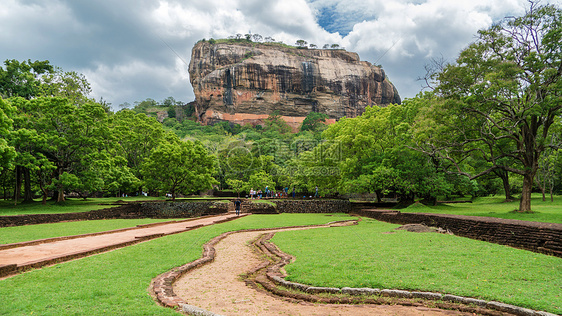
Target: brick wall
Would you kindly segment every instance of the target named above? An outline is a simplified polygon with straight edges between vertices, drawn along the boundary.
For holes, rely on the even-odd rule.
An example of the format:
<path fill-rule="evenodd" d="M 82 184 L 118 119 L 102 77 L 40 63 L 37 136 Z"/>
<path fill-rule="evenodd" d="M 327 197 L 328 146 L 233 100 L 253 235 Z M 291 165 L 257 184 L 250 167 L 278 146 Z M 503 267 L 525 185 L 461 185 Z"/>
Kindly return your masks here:
<path fill-rule="evenodd" d="M 347 200 L 277 200 L 273 202 L 277 205 L 277 211 L 280 213 L 349 213 L 352 208 L 352 204 Z"/>
<path fill-rule="evenodd" d="M 130 203 L 125 205 L 115 206 L 105 209 L 91 211 L 87 212 L 55 214 L 40 214 L 5 216 L 0 216 L 0 227 L 16 226 L 59 222 L 68 221 L 115 219 L 150 218 L 186 218 L 225 213 L 228 211 L 228 204 L 214 201 L 200 201 L 188 202 L 180 201 L 176 202 L 166 201 L 164 202 L 156 202 Z"/>
<path fill-rule="evenodd" d="M 125 218 L 139 218 L 140 214 L 138 204 L 126 204 L 128 205 L 114 206 L 110 208 L 85 212 L 73 213 L 51 214 L 38 214 L 24 215 L 4 216 L 0 216 L 0 227 L 16 226 L 37 224 L 61 222 L 64 221 L 92 220 Z"/>
<path fill-rule="evenodd" d="M 144 217 L 153 218 L 185 218 L 196 217 L 206 215 L 214 215 L 228 212 L 228 210 L 230 203 L 225 203 L 213 201 L 190 202 L 180 201 L 176 202 L 168 201 L 163 202 L 148 202 L 140 204 L 140 212 Z"/>
<path fill-rule="evenodd" d="M 485 217 L 468 216 L 437 214 L 419 213 L 404 213 L 397 211 L 365 210 L 357 210 L 353 212 L 358 215 L 396 224 L 420 224 L 447 229 L 456 235 L 514 247 L 541 253 L 562 257 L 562 224 L 533 222 L 517 220 L 513 220 Z"/>

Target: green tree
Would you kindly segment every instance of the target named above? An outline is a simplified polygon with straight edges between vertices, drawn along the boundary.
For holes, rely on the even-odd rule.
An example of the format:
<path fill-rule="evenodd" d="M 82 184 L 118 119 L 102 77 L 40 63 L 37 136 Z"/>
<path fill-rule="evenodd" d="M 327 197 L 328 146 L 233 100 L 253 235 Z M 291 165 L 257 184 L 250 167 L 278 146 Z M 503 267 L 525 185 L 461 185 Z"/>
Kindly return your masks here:
<path fill-rule="evenodd" d="M 6 60 L 4 63 L 5 68 L 0 66 L 0 95 L 6 98 L 15 97 L 22 97 L 26 99 L 30 99 L 41 94 L 43 82 L 42 81 L 42 74 L 54 73 L 54 69 L 48 60 L 31 62 L 31 60 L 21 62 L 16 60 Z"/>
<path fill-rule="evenodd" d="M 178 193 L 187 194 L 195 192 L 199 190 L 209 189 L 216 181 L 212 176 L 214 172 L 215 162 L 214 156 L 210 155 L 200 142 L 184 141 L 180 141 L 176 138 L 162 143 L 152 151 L 148 159 L 146 159 L 142 166 L 142 172 L 144 177 L 144 181 L 149 189 L 162 191 L 171 193 L 174 200 Z"/>
<path fill-rule="evenodd" d="M 246 190 L 253 188 L 256 190 L 263 189 L 267 186 L 271 189 L 275 188 L 275 183 L 272 178 L 269 174 L 262 170 L 251 175 L 249 179 L 244 188 Z"/>
<path fill-rule="evenodd" d="M 324 113 L 312 112 L 307 115 L 302 124 L 300 130 L 303 131 L 317 131 L 326 126 L 325 124 L 326 120 L 328 117 L 328 115 Z"/>
<path fill-rule="evenodd" d="M 307 45 L 308 44 L 307 41 L 300 39 L 296 41 L 296 46 L 298 46 L 300 48 L 305 48 Z"/>
<path fill-rule="evenodd" d="M 39 95 L 44 96 L 65 97 L 72 103 L 76 105 L 81 105 L 89 101 L 87 96 L 91 93 L 91 87 L 84 75 L 77 73 L 73 71 L 65 72 L 61 69 L 57 67 L 53 72 L 50 72 L 42 76 L 42 83 Z"/>
<path fill-rule="evenodd" d="M 273 111 L 268 117 L 265 121 L 265 130 L 268 131 L 275 132 L 281 134 L 286 134 L 292 131 L 291 127 L 282 119 L 282 118 L 278 111 Z"/>
<path fill-rule="evenodd" d="M 116 156 L 120 156 L 124 158 L 127 166 L 135 177 L 142 180 L 141 164 L 149 157 L 153 149 L 157 147 L 163 140 L 165 133 L 162 125 L 155 118 L 149 117 L 143 113 L 136 113 L 132 110 L 125 109 L 116 113 L 111 118 L 110 128 L 114 139 L 112 146 Z"/>
<path fill-rule="evenodd" d="M 404 105 L 390 105 L 384 108 L 378 107 L 368 107 L 361 116 L 350 119 L 343 119 L 329 127 L 323 134 L 330 143 L 326 144 L 333 157 L 329 161 L 325 158 L 326 162 L 336 165 L 341 173 L 338 185 L 340 192 L 365 192 L 376 193 L 378 197 L 386 193 L 394 192 L 399 194 L 403 202 L 412 202 L 415 195 L 435 200 L 436 196 L 450 191 L 450 186 L 443 175 L 438 173 L 434 164 L 424 155 L 409 148 L 411 136 L 410 130 L 421 104 L 404 102 Z"/>
<path fill-rule="evenodd" d="M 5 168 L 10 168 L 13 161 L 16 155 L 14 147 L 9 145 L 7 139 L 9 135 L 13 128 L 13 121 L 10 117 L 14 115 L 16 109 L 0 98 L 0 172 Z"/>
<path fill-rule="evenodd" d="M 21 98 L 12 99 L 12 103 L 16 105 L 19 114 L 14 121 L 18 128 L 11 141 L 18 144 L 18 165 L 28 170 L 47 169 L 54 168 L 52 179 L 61 188 L 73 186 L 77 183 L 73 177 L 78 177 L 77 173 L 80 169 L 83 159 L 106 147 L 111 138 L 107 124 L 107 115 L 104 108 L 100 105 L 91 101 L 78 107 L 65 98 L 51 97 L 40 97 L 30 100 L 25 100 Z M 64 191 L 58 191 L 57 199 L 58 203 L 64 201 Z M 64 173 L 68 174 L 61 179 Z"/>
<path fill-rule="evenodd" d="M 227 179 L 226 182 L 237 194 L 239 199 L 240 196 L 240 192 L 247 186 L 246 182 L 241 180 L 235 179 Z"/>
<path fill-rule="evenodd" d="M 529 9 L 523 17 L 508 18 L 486 30 L 480 31 L 477 41 L 462 52 L 454 65 L 449 65 L 434 77 L 438 84 L 436 91 L 443 100 L 440 111 L 455 135 L 451 141 L 438 142 L 436 138 L 432 149 L 427 151 L 442 162 L 473 178 L 500 169 L 523 176 L 523 185 L 519 211 L 524 212 L 531 211 L 531 193 L 534 179 L 539 166 L 540 157 L 548 146 L 547 140 L 555 118 L 561 114 L 562 102 L 562 11 L 553 5 L 541 6 L 532 1 Z M 461 162 L 476 151 L 490 164 L 489 168 L 476 174 L 471 174 L 462 170 Z M 504 158 L 511 158 L 512 165 L 503 164 Z M 497 146 L 498 142 L 506 142 L 505 146 Z"/>

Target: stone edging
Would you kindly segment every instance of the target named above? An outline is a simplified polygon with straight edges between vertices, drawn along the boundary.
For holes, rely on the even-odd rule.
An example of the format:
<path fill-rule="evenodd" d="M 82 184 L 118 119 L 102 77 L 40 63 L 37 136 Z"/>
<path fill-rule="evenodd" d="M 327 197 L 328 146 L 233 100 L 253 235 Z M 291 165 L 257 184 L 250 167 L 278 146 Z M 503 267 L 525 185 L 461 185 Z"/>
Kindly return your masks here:
<path fill-rule="evenodd" d="M 470 305 L 476 306 L 485 309 L 507 313 L 520 316 L 557 316 L 554 314 L 542 311 L 537 311 L 495 301 L 489 301 L 441 293 L 412 291 L 388 289 L 356 288 L 342 287 L 344 288 L 318 287 L 287 281 L 282 276 L 280 269 L 292 260 L 291 256 L 281 251 L 273 244 L 269 240 L 273 237 L 274 233 L 270 233 L 255 241 L 255 245 L 265 254 L 270 258 L 273 256 L 277 257 L 276 262 L 268 266 L 265 275 L 267 279 L 278 285 L 309 294 L 318 294 L 322 293 L 331 294 L 344 294 L 352 296 L 370 295 L 394 298 L 409 299 L 420 299 L 434 301 L 443 301 L 457 304 Z M 482 310 L 474 310 L 462 308 L 458 310 L 462 310 L 482 313 Z M 263 286 L 267 287 L 262 280 L 255 280 Z M 345 300 L 340 303 L 347 303 Z"/>
<path fill-rule="evenodd" d="M 106 231 L 101 232 L 89 233 L 77 235 L 55 237 L 22 242 L 6 244 L 0 244 L 0 250 L 10 249 L 47 243 L 65 240 L 77 239 L 78 238 L 96 236 L 120 232 L 158 226 L 164 225 L 172 223 L 179 223 L 197 220 L 204 218 L 212 217 L 217 215 L 207 215 L 200 217 L 187 219 L 178 221 L 174 220 L 162 222 L 153 223 L 137 225 L 133 227 L 130 227 Z M 195 228 L 199 228 L 196 225 Z"/>
<path fill-rule="evenodd" d="M 433 301 L 432 305 L 443 308 L 449 308 L 453 307 L 458 310 L 488 315 L 504 315 L 503 313 L 521 316 L 557 316 L 554 314 L 542 311 L 537 311 L 495 301 L 488 301 L 441 293 L 397 290 L 389 289 L 354 288 L 345 287 L 341 288 L 318 287 L 287 281 L 282 276 L 280 269 L 292 260 L 291 256 L 281 251 L 269 241 L 275 233 L 263 234 L 253 242 L 253 246 L 275 262 L 266 261 L 247 274 L 246 283 L 251 286 L 257 284 L 261 285 L 268 292 L 281 296 L 285 296 L 290 292 L 277 288 L 280 286 L 303 292 L 302 294 L 290 295 L 299 300 L 327 303 L 352 303 L 389 304 L 388 299 L 392 299 L 392 303 L 408 306 L 421 305 L 411 301 L 415 299 Z M 213 261 L 215 257 L 215 245 L 228 236 L 235 233 L 277 230 L 292 228 L 313 227 L 329 227 L 331 223 L 324 225 L 294 226 L 287 227 L 254 229 L 226 232 L 212 239 L 203 246 L 203 257 L 185 265 L 173 269 L 156 277 L 152 282 L 149 289 L 159 303 L 165 307 L 178 308 L 189 315 L 215 316 L 219 315 L 186 303 L 183 299 L 179 298 L 173 291 L 173 283 L 186 273 L 190 271 Z M 335 294 L 345 294 L 351 297 L 319 297 L 314 295 L 322 293 Z M 378 298 L 369 299 L 362 297 L 356 299 L 352 298 L 365 295 L 378 296 Z M 261 270 L 266 270 L 264 275 L 255 275 Z"/>
<path fill-rule="evenodd" d="M 95 254 L 104 252 L 136 244 L 142 242 L 161 237 L 185 232 L 199 228 L 205 225 L 195 225 L 197 226 L 190 227 L 183 230 L 170 233 L 159 233 L 136 238 L 134 241 L 129 241 L 93 249 L 86 251 L 79 251 L 64 255 L 65 256 L 56 256 L 27 263 L 23 265 L 12 264 L 6 265 L 0 265 L 0 277 L 4 277 L 23 272 L 31 269 L 40 268 L 45 266 L 81 258 Z M 233 220 L 240 217 L 233 217 L 228 219 L 215 221 L 213 224 Z M 199 219 L 201 218 L 195 218 L 175 222 L 185 222 Z M 104 232 L 92 234 L 95 235 L 103 234 Z M 218 215 L 210 215 L 206 217 L 213 217 Z M 79 235 L 75 238 L 84 237 Z M 133 229 L 137 229 L 140 227 L 130 228 Z"/>
<path fill-rule="evenodd" d="M 189 305 L 175 294 L 172 287 L 173 283 L 186 273 L 196 268 L 204 265 L 214 260 L 216 252 L 214 246 L 219 242 L 231 234 L 245 232 L 252 232 L 284 229 L 293 228 L 316 227 L 328 227 L 329 223 L 325 225 L 314 225 L 294 226 L 275 228 L 245 229 L 247 230 L 234 231 L 226 232 L 212 239 L 203 245 L 203 253 L 201 258 L 189 263 L 173 269 L 158 276 L 152 280 L 149 290 L 160 304 L 166 307 L 173 308 L 180 308 L 188 310 L 194 310 L 194 313 L 189 315 L 216 315 L 206 311 Z M 208 314 L 198 314 L 202 311 Z"/>

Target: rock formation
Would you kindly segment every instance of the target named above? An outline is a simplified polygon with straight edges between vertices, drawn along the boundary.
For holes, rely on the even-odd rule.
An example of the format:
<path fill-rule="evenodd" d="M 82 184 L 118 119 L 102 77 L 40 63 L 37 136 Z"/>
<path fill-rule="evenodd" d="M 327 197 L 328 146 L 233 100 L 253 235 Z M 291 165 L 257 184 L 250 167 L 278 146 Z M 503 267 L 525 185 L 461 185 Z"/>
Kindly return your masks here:
<path fill-rule="evenodd" d="M 199 41 L 193 49 L 189 69 L 190 79 L 195 95 L 195 110 L 199 120 L 205 124 L 220 120 L 224 120 L 242 124 L 262 124 L 269 114 L 276 111 L 296 130 L 306 116 L 313 111 L 327 114 L 331 123 L 343 117 L 355 117 L 363 113 L 366 106 L 376 105 L 383 106 L 392 103 L 400 104 L 400 98 L 396 89 L 387 79 L 383 70 L 365 61 L 360 61 L 358 54 L 342 50 L 302 49 L 276 44 L 266 44 L 233 41 L 214 43 Z"/>

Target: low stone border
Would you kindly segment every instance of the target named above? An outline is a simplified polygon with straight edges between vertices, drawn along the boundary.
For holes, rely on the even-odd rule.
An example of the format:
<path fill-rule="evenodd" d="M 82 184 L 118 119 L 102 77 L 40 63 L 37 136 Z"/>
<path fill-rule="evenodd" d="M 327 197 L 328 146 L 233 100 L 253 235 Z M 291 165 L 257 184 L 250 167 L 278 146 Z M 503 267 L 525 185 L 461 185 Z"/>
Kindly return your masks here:
<path fill-rule="evenodd" d="M 346 222 L 348 221 L 340 221 L 322 225 L 316 225 L 294 226 L 275 228 L 247 229 L 249 230 L 232 231 L 224 233 L 212 239 L 203 245 L 203 253 L 201 258 L 189 263 L 173 269 L 158 276 L 152 280 L 149 290 L 160 304 L 166 307 L 173 308 L 184 308 L 184 306 L 190 306 L 175 294 L 172 287 L 173 283 L 186 273 L 196 268 L 213 261 L 215 257 L 215 250 L 214 246 L 219 242 L 231 234 L 245 232 L 251 232 L 292 228 L 315 227 L 323 227 L 335 223 Z M 186 309 L 191 310 L 191 308 L 187 307 Z M 192 315 L 200 315 L 198 314 L 189 314 Z M 349 221 L 353 223 L 357 221 Z M 206 311 L 204 312 L 211 313 Z"/>
<path fill-rule="evenodd" d="M 318 287 L 287 281 L 281 275 L 280 268 L 287 264 L 292 260 L 291 256 L 282 252 L 273 244 L 269 242 L 275 233 L 271 233 L 266 235 L 255 242 L 257 247 L 270 258 L 277 258 L 276 262 L 268 267 L 265 275 L 269 280 L 278 285 L 296 290 L 309 294 L 344 294 L 354 296 L 374 296 L 407 299 L 420 299 L 432 301 L 441 301 L 466 305 L 468 309 L 464 308 L 458 309 L 462 311 L 470 311 L 480 313 L 485 312 L 480 308 L 522 316 L 557 316 L 554 314 L 542 311 L 537 311 L 512 305 L 494 301 L 489 301 L 447 294 L 389 289 L 357 288 L 343 287 L 345 288 Z M 469 306 L 477 306 L 473 311 Z M 263 286 L 263 282 L 258 282 Z M 342 303 L 347 303 L 345 299 Z"/>
<path fill-rule="evenodd" d="M 142 242 L 161 237 L 185 232 L 199 228 L 205 225 L 195 225 L 197 226 L 189 227 L 183 230 L 165 234 L 166 233 L 161 233 L 139 237 L 136 237 L 136 240 L 111 245 L 93 249 L 88 251 L 81 251 L 75 252 L 62 256 L 56 256 L 31 262 L 24 265 L 18 265 L 14 264 L 6 265 L 0 265 L 0 277 L 4 277 L 23 272 L 33 269 L 84 257 L 136 244 Z M 213 224 L 220 222 L 224 222 L 240 218 L 238 217 L 233 217 L 228 219 L 215 221 Z M 175 221 L 180 223 L 199 219 L 201 218 L 194 218 L 181 221 Z M 100 235 L 108 232 L 101 232 L 99 233 L 94 233 L 91 235 Z M 87 236 L 88 234 L 85 235 L 71 236 L 77 238 Z M 142 226 L 149 225 L 156 226 L 151 224 L 139 225 Z M 136 227 L 130 229 L 137 229 L 143 227 Z M 212 217 L 217 215 L 211 215 L 205 217 Z"/>
<path fill-rule="evenodd" d="M 432 227 L 438 227 L 451 232 L 455 235 L 513 247 L 554 256 L 562 258 L 562 224 L 556 223 L 548 223 L 486 217 L 443 214 L 421 213 L 405 213 L 395 210 L 360 209 L 352 212 L 357 215 L 396 224 L 421 224 Z"/>
<path fill-rule="evenodd" d="M 273 244 L 269 240 L 276 234 L 273 232 L 262 235 L 253 242 L 254 247 L 267 256 L 271 261 L 264 262 L 246 275 L 246 284 L 258 289 L 257 284 L 267 291 L 275 295 L 305 301 L 336 304 L 398 304 L 406 306 L 425 306 L 418 300 L 430 301 L 432 306 L 444 309 L 453 309 L 485 315 L 505 315 L 504 313 L 521 316 L 557 316 L 554 314 L 542 311 L 536 311 L 508 304 L 440 293 L 397 290 L 391 289 L 353 288 L 346 287 L 342 288 L 318 287 L 287 281 L 282 277 L 281 268 L 292 261 L 292 256 L 282 252 Z M 203 256 L 199 259 L 160 275 L 153 279 L 149 289 L 161 305 L 174 309 L 179 308 L 184 312 L 190 315 L 220 316 L 206 310 L 188 304 L 176 295 L 173 290 L 173 283 L 186 273 L 198 267 L 213 261 L 215 257 L 215 251 L 214 246 L 223 239 L 234 233 L 285 229 L 291 228 L 331 226 L 323 225 L 299 226 L 245 230 L 224 233 L 214 238 L 203 246 Z M 346 297 L 317 296 L 316 294 L 346 294 Z M 303 293 L 293 293 L 278 287 L 280 286 L 301 292 Z"/>
<path fill-rule="evenodd" d="M 91 233 L 76 235 L 56 237 L 35 240 L 23 242 L 6 244 L 0 244 L 0 250 L 10 249 L 47 243 L 65 240 L 75 239 L 85 237 L 95 236 L 114 233 L 126 231 L 131 230 L 139 229 L 164 225 L 172 223 L 179 223 L 192 221 L 197 220 L 204 218 L 216 216 L 217 215 L 209 215 L 205 216 L 176 221 L 175 220 L 163 222 L 154 223 L 137 225 L 133 227 L 124 228 L 106 231 L 101 232 Z M 201 226 L 196 226 L 197 228 Z"/>

